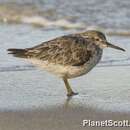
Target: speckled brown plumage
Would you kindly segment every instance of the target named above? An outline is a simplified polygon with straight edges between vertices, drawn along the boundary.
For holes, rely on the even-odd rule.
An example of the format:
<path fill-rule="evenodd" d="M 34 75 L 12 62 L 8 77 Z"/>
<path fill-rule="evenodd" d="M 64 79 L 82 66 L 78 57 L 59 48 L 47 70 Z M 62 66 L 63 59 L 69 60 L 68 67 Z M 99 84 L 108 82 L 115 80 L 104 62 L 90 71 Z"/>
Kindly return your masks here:
<path fill-rule="evenodd" d="M 76 34 L 63 36 L 43 43 L 37 46 L 31 48 L 25 49 L 23 55 L 20 57 L 31 58 L 36 58 L 44 61 L 47 60 L 51 63 L 55 63 L 57 64 L 77 66 L 82 65 L 90 59 L 98 48 L 99 50 L 100 48 L 94 44 L 94 39 L 92 38 L 90 38 L 89 33 L 83 33 L 81 34 Z M 83 37 L 84 35 L 85 37 L 85 38 Z M 13 49 L 12 51 L 14 51 Z"/>
<path fill-rule="evenodd" d="M 32 47 L 34 48 L 27 49 L 26 56 L 27 54 L 28 58 L 32 58 L 34 57 L 36 58 L 44 61 L 47 60 L 51 63 L 53 63 L 65 65 L 73 65 L 71 66 L 81 65 L 88 61 L 93 55 L 94 51 L 95 51 L 96 47 L 92 49 L 89 48 L 92 48 L 88 46 L 93 46 L 93 44 L 88 44 L 90 43 L 89 39 L 85 39 L 80 36 L 76 36 L 68 35 L 69 36 L 65 36 L 46 42 L 42 43 L 40 46 Z"/>

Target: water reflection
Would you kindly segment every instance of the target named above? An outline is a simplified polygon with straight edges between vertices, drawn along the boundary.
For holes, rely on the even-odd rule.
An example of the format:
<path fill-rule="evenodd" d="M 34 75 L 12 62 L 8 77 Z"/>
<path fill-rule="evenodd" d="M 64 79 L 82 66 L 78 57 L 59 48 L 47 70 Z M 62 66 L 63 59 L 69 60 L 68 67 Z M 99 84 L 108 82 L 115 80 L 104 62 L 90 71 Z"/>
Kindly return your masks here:
<path fill-rule="evenodd" d="M 74 96 L 69 96 L 71 97 L 67 97 L 65 101 L 63 106 L 65 107 L 63 108 L 67 109 L 69 106 L 73 97 Z"/>

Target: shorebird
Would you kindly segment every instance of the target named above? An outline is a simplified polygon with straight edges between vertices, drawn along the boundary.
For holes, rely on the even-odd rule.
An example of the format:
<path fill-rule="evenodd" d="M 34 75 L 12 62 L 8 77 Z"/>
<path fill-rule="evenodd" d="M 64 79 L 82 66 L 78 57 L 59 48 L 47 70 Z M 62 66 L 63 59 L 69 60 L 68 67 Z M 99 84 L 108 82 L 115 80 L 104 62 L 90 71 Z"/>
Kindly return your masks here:
<path fill-rule="evenodd" d="M 7 54 L 13 54 L 15 57 L 24 58 L 28 61 L 37 66 L 54 74 L 58 76 L 63 79 L 65 85 L 67 90 L 67 96 L 71 96 L 79 94 L 74 92 L 69 84 L 68 79 L 74 78 L 80 76 L 81 76 L 89 72 L 92 68 L 96 66 L 96 65 L 100 60 L 102 56 L 103 50 L 103 49 L 108 47 L 116 49 L 123 51 L 125 51 L 124 49 L 114 45 L 108 42 L 104 34 L 101 32 L 93 30 L 88 30 L 90 31 L 82 32 L 84 33 L 71 34 L 63 36 L 44 42 L 39 45 L 29 48 L 21 49 L 17 49 L 11 48 L 13 49 L 8 49 L 9 53 Z"/>

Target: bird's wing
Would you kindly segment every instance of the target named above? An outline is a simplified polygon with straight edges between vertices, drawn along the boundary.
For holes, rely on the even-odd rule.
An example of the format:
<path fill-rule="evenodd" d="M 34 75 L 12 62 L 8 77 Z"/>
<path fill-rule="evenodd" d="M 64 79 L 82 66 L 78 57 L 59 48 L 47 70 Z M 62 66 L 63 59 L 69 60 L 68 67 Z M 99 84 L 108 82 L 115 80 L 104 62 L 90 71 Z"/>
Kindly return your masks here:
<path fill-rule="evenodd" d="M 26 54 L 30 57 L 32 58 L 36 58 L 41 60 L 46 61 L 46 60 L 50 62 L 51 63 L 53 63 L 65 65 L 79 66 L 84 64 L 85 63 L 91 58 L 93 53 L 91 49 L 88 49 L 88 45 L 90 44 L 90 41 L 87 40 L 80 36 L 76 35 L 66 35 L 68 36 L 63 36 L 47 42 L 45 42 L 39 45 L 29 49 L 28 50 Z"/>

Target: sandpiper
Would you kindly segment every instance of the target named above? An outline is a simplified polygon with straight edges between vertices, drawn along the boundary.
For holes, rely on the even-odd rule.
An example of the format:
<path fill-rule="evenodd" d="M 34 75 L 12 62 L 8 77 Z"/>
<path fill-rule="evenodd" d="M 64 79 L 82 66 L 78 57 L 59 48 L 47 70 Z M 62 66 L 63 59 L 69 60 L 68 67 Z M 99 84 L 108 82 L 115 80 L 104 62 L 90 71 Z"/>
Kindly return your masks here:
<path fill-rule="evenodd" d="M 102 56 L 103 50 L 103 49 L 108 47 L 116 49 L 123 51 L 125 51 L 124 49 L 119 47 L 112 44 L 107 41 L 105 35 L 101 32 L 93 30 L 90 30 L 85 32 L 81 33 L 67 35 L 56 38 L 49 41 L 44 42 L 39 45 L 30 48 L 22 49 L 8 49 L 9 53 L 9 54 L 13 54 L 15 57 L 24 58 L 31 62 L 33 64 L 56 75 L 63 79 L 64 82 L 67 90 L 67 96 L 71 96 L 79 94 L 74 92 L 69 84 L 68 79 L 74 78 L 85 74 L 89 72 L 100 60 Z"/>

